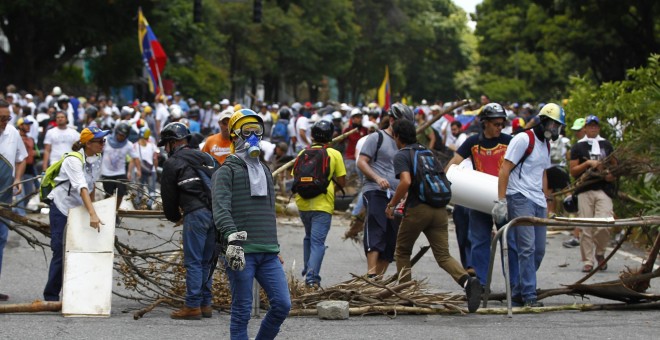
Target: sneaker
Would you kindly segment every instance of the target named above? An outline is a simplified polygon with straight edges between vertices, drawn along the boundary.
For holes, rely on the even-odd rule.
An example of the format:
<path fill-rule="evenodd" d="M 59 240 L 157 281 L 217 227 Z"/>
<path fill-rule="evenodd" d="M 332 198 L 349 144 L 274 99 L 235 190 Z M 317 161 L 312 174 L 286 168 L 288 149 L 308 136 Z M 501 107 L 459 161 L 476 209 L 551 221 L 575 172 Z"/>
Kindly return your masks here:
<path fill-rule="evenodd" d="M 211 305 L 207 305 L 209 306 L 200 306 L 202 317 L 207 318 L 212 318 L 213 309 Z"/>
<path fill-rule="evenodd" d="M 475 277 L 471 277 L 469 280 L 465 290 L 466 290 L 466 297 L 468 305 L 468 310 L 471 314 L 477 311 L 481 302 L 481 299 L 483 290 L 479 280 Z"/>
<path fill-rule="evenodd" d="M 605 260 L 604 255 L 596 255 L 595 257 L 599 265 L 603 263 Z M 601 271 L 603 271 L 607 270 L 607 265 L 605 262 L 600 268 Z"/>
<path fill-rule="evenodd" d="M 520 307 L 524 306 L 524 301 L 521 296 L 512 296 L 511 300 L 513 308 L 514 307 Z"/>
<path fill-rule="evenodd" d="M 563 242 L 562 245 L 566 248 L 571 248 L 579 246 L 580 244 L 579 240 L 573 237 L 569 240 Z"/>
<path fill-rule="evenodd" d="M 593 270 L 593 266 L 589 264 L 585 264 L 583 267 L 582 272 L 584 273 L 588 273 L 592 271 Z"/>
<path fill-rule="evenodd" d="M 543 307 L 544 305 L 543 303 L 538 301 L 534 299 L 530 300 L 525 301 L 524 306 L 525 307 Z"/>
<path fill-rule="evenodd" d="M 0 294 L 0 301 L 8 301 L 9 297 L 9 296 L 4 294 Z"/>

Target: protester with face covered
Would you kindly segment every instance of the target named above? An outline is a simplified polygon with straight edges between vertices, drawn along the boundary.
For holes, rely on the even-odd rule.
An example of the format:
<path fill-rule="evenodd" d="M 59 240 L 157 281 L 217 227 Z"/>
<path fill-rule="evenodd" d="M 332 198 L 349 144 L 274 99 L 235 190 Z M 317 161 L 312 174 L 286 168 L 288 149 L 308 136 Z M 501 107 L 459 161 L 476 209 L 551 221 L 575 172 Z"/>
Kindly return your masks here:
<path fill-rule="evenodd" d="M 232 294 L 230 332 L 232 339 L 248 339 L 247 328 L 251 315 L 253 282 L 255 278 L 268 296 L 270 308 L 263 320 L 256 338 L 271 339 L 275 338 L 291 307 L 289 291 L 278 244 L 275 211 L 275 195 L 271 171 L 259 160 L 260 152 L 259 143 L 263 135 L 264 127 L 261 118 L 254 111 L 247 109 L 237 110 L 231 117 L 228 126 L 232 143 L 231 148 L 232 154 L 227 157 L 223 166 L 218 169 L 213 177 L 213 216 L 219 239 L 223 245 L 223 256 Z"/>
<path fill-rule="evenodd" d="M 131 129 L 126 123 L 119 123 L 115 128 L 113 134 L 106 140 L 108 142 L 103 154 L 102 169 L 102 179 L 107 181 L 103 181 L 103 188 L 106 198 L 112 196 L 117 190 L 117 209 L 119 209 L 123 197 L 126 193 L 126 185 L 120 182 L 131 181 L 133 167 L 135 167 L 137 179 L 141 178 L 141 163 L 139 153 L 133 149 L 133 145 L 128 139 Z M 128 154 L 131 159 L 127 173 L 126 168 L 126 157 Z"/>

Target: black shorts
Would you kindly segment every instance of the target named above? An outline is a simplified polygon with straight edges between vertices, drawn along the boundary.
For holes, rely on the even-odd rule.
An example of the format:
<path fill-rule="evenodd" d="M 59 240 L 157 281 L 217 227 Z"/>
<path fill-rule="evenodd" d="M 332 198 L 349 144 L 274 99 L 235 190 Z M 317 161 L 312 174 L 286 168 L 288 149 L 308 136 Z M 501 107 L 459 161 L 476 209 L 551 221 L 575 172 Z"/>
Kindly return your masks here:
<path fill-rule="evenodd" d="M 546 169 L 548 183 L 548 187 L 554 191 L 559 191 L 569 186 L 570 184 L 570 179 L 568 174 L 564 168 L 559 166 L 553 166 L 550 168 Z"/>
<path fill-rule="evenodd" d="M 105 197 L 107 198 L 111 196 L 115 193 L 115 190 L 117 190 L 117 195 L 122 197 L 127 193 L 127 188 L 125 184 L 118 183 L 114 182 L 103 182 L 103 189 L 105 192 Z M 110 176 L 102 176 L 102 180 L 108 180 L 128 182 L 127 175 L 123 174 L 124 175 Z"/>
<path fill-rule="evenodd" d="M 387 192 L 380 190 L 372 190 L 364 193 L 364 202 L 367 213 L 364 228 L 364 244 L 365 254 L 374 251 L 379 252 L 379 259 L 390 262 L 394 262 L 394 255 L 400 219 L 388 219 L 385 214 L 386 207 L 390 200 L 387 196 Z"/>

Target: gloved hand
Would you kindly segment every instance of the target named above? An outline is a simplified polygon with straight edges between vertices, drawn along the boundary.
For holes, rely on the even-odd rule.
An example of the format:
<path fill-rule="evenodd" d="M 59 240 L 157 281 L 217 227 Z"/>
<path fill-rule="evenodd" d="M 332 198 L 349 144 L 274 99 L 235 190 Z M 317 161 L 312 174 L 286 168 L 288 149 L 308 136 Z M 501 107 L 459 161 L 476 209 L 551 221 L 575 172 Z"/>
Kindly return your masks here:
<path fill-rule="evenodd" d="M 492 215 L 495 223 L 498 224 L 504 224 L 507 220 L 508 218 L 507 203 L 505 198 L 495 201 L 495 205 L 492 210 Z"/>
<path fill-rule="evenodd" d="M 243 242 L 247 239 L 247 232 L 243 231 L 233 233 L 228 236 L 228 244 L 225 256 L 230 268 L 235 271 L 242 271 L 245 267 L 245 261 L 244 250 L 242 246 Z"/>

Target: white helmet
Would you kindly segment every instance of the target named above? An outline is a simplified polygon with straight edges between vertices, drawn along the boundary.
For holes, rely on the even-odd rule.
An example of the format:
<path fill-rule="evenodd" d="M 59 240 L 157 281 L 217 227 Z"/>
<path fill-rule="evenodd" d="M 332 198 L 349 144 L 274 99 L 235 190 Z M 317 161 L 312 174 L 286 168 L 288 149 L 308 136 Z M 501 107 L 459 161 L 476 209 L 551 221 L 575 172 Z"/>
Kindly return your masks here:
<path fill-rule="evenodd" d="M 352 117 L 358 115 L 362 115 L 362 111 L 359 108 L 355 108 L 351 110 L 350 117 Z"/>
<path fill-rule="evenodd" d="M 172 118 L 173 119 L 179 119 L 182 117 L 183 113 L 183 112 L 180 106 L 176 104 L 174 104 L 169 107 L 170 115 Z"/>

